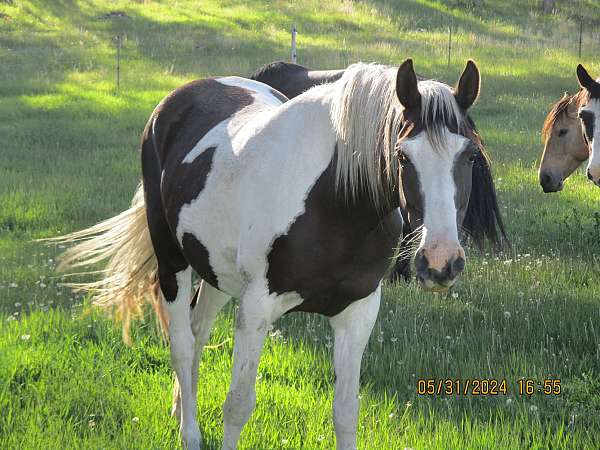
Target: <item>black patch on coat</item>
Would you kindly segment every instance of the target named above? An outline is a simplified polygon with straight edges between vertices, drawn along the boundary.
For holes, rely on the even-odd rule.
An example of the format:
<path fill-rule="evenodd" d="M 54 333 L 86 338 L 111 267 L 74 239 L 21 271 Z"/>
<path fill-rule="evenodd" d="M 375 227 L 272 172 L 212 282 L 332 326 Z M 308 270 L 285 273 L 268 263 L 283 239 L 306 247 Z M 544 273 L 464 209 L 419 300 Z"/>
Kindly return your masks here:
<path fill-rule="evenodd" d="M 146 211 L 149 231 L 154 251 L 158 264 L 158 277 L 159 285 L 166 301 L 171 302 L 176 299 L 178 288 L 176 277 L 176 273 L 186 268 L 188 264 L 180 250 L 177 240 L 171 233 L 164 210 L 160 188 L 161 172 L 157 154 L 152 141 L 149 122 L 146 127 L 142 141 L 141 157 Z"/>
<path fill-rule="evenodd" d="M 250 79 L 262 82 L 276 89 L 290 99 L 299 95 L 314 86 L 334 82 L 341 78 L 345 70 L 334 70 L 318 71 L 309 69 L 303 66 L 282 61 L 276 61 L 262 67 L 251 75 Z"/>
<path fill-rule="evenodd" d="M 198 286 L 195 291 L 190 303 L 190 308 L 193 309 L 194 309 L 197 303 L 199 298 L 201 286 Z"/>
<path fill-rule="evenodd" d="M 305 211 L 294 222 L 287 233 L 276 238 L 268 255 L 267 281 L 271 293 L 297 292 L 304 301 L 292 310 L 314 312 L 330 316 L 336 315 L 354 301 L 364 298 L 375 290 L 390 266 L 402 229 L 402 220 L 397 210 L 398 202 L 385 211 L 377 210 L 367 193 L 359 193 L 355 201 L 349 204 L 336 192 L 335 183 L 335 157 L 311 189 L 305 202 Z"/>
<path fill-rule="evenodd" d="M 588 143 L 592 142 L 594 135 L 594 130 L 595 114 L 591 111 L 585 110 L 579 111 L 579 118 L 581 119 L 586 139 L 587 139 Z"/>
<path fill-rule="evenodd" d="M 208 147 L 196 156 L 192 162 L 185 162 L 180 164 L 173 173 L 173 180 L 169 185 L 167 208 L 169 222 L 173 224 L 177 223 L 179 213 L 182 206 L 191 202 L 197 198 L 205 186 L 207 177 L 210 172 L 216 147 Z"/>
<path fill-rule="evenodd" d="M 216 289 L 218 289 L 218 280 L 209 262 L 209 253 L 205 246 L 192 234 L 187 232 L 183 234 L 182 241 L 183 252 L 186 258 L 190 263 L 193 269 L 207 282 Z"/>
<path fill-rule="evenodd" d="M 189 266 L 175 235 L 179 210 L 191 198 L 198 195 L 205 185 L 206 176 L 210 170 L 214 149 L 208 149 L 191 164 L 182 164 L 183 159 L 202 137 L 216 125 L 254 102 L 251 92 L 241 87 L 224 85 L 213 79 L 205 79 L 191 82 L 173 91 L 156 107 L 147 124 L 143 134 L 141 151 L 143 180 L 149 229 L 154 250 L 158 263 L 158 275 L 160 287 L 167 301 L 174 301 L 178 289 L 175 274 Z M 190 246 L 200 252 L 194 259 L 194 266 L 203 267 L 208 264 L 208 256 L 205 248 L 190 241 Z M 192 165 L 204 175 L 185 177 L 186 184 L 182 184 L 177 172 L 188 173 Z M 211 268 L 199 274 L 211 284 L 217 280 Z"/>

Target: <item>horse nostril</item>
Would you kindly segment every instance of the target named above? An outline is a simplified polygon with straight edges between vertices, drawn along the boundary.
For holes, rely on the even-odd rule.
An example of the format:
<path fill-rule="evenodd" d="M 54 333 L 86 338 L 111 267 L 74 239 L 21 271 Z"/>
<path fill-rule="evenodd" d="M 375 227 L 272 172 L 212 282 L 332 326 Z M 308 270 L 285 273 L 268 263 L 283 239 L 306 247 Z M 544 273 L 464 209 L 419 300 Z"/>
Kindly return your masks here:
<path fill-rule="evenodd" d="M 547 173 L 545 173 L 541 175 L 541 183 L 543 186 L 547 186 L 551 181 L 551 176 Z"/>
<path fill-rule="evenodd" d="M 421 250 L 416 253 L 415 258 L 415 266 L 416 272 L 422 274 L 426 272 L 430 263 L 428 261 L 422 250 Z"/>
<path fill-rule="evenodd" d="M 461 257 L 457 257 L 459 258 L 454 259 L 451 264 L 451 271 L 450 271 L 452 280 L 454 278 L 464 270 L 465 266 L 465 259 Z"/>

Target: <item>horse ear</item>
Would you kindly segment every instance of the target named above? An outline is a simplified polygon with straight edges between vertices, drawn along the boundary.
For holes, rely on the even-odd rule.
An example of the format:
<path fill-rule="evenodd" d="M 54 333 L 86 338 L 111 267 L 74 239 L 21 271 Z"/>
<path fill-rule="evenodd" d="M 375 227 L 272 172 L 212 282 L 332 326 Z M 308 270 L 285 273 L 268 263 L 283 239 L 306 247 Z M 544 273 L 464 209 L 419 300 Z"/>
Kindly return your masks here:
<path fill-rule="evenodd" d="M 596 98 L 600 97 L 600 83 L 596 82 L 589 74 L 582 64 L 578 64 L 576 72 L 579 83 L 582 88 L 586 89 L 592 98 Z"/>
<path fill-rule="evenodd" d="M 413 61 L 409 58 L 402 63 L 398 70 L 396 82 L 396 92 L 399 100 L 405 109 L 416 109 L 420 112 L 421 104 L 421 95 L 418 89 L 417 78 L 413 66 Z"/>
<path fill-rule="evenodd" d="M 479 94 L 480 88 L 480 75 L 479 70 L 474 61 L 468 60 L 465 68 L 460 77 L 455 90 L 455 98 L 458 104 L 465 110 L 472 106 Z"/>

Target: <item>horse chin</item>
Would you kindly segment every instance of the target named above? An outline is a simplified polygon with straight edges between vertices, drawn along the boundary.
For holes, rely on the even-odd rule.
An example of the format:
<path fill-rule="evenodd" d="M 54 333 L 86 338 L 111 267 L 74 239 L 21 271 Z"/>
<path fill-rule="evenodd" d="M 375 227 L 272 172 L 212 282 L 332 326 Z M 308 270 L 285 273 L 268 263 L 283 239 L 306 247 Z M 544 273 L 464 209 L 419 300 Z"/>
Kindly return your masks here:
<path fill-rule="evenodd" d="M 562 181 L 556 186 L 550 187 L 542 186 L 544 194 L 545 193 L 557 193 L 562 191 L 564 186 L 563 182 Z"/>
<path fill-rule="evenodd" d="M 456 279 L 451 280 L 442 284 L 440 284 L 428 279 L 419 279 L 420 285 L 423 290 L 430 292 L 437 292 L 441 293 L 446 292 L 455 284 Z"/>

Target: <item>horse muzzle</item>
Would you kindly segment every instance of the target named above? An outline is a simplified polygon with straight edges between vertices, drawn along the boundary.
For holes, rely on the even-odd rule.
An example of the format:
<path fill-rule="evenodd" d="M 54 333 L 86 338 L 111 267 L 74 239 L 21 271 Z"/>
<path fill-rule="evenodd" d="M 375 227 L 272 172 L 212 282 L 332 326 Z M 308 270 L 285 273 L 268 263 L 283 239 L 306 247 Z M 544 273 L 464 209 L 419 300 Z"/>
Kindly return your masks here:
<path fill-rule="evenodd" d="M 454 285 L 459 275 L 463 272 L 465 265 L 465 258 L 463 249 L 459 247 L 458 251 L 454 252 L 452 256 L 444 258 L 442 264 L 435 264 L 435 258 L 432 258 L 431 253 L 424 249 L 418 250 L 415 256 L 415 265 L 417 278 L 423 288 L 433 291 L 445 291 Z"/>
<path fill-rule="evenodd" d="M 549 193 L 558 192 L 563 189 L 563 178 L 559 174 L 551 172 L 546 171 L 540 172 L 539 177 L 540 184 L 542 188 L 544 193 Z"/>

